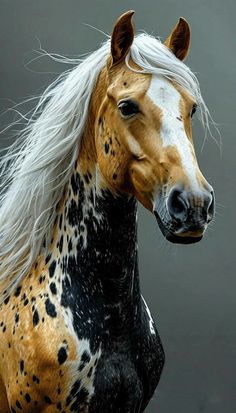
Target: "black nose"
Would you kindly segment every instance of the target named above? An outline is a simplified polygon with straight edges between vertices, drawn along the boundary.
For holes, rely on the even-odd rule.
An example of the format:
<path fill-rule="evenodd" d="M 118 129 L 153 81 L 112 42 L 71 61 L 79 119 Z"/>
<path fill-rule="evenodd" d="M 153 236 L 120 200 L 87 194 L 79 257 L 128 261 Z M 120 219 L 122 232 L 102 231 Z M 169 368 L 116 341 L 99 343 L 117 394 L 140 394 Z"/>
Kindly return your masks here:
<path fill-rule="evenodd" d="M 196 222 L 200 221 L 205 223 L 209 223 L 212 219 L 214 214 L 214 192 L 212 191 L 203 190 L 200 192 L 195 192 L 182 190 L 177 187 L 172 189 L 168 198 L 167 205 L 170 216 L 176 221 L 181 223 L 189 221 Z"/>

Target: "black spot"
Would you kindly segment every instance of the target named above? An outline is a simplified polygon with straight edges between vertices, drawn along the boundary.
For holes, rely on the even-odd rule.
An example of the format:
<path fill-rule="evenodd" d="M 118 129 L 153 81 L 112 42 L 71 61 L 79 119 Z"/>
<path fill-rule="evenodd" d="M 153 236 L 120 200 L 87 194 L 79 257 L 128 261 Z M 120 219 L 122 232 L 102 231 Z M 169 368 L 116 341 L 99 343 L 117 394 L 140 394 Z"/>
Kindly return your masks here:
<path fill-rule="evenodd" d="M 81 363 L 79 366 L 78 370 L 81 372 L 85 367 L 85 363 Z"/>
<path fill-rule="evenodd" d="M 26 298 L 24 302 L 24 306 L 26 306 L 29 302 L 28 298 Z"/>
<path fill-rule="evenodd" d="M 22 359 L 20 362 L 20 371 L 22 375 L 24 371 L 24 362 Z"/>
<path fill-rule="evenodd" d="M 113 176 L 113 180 L 116 180 L 117 176 L 118 175 L 114 173 Z"/>
<path fill-rule="evenodd" d="M 54 293 L 54 295 L 57 294 L 57 290 L 56 285 L 53 281 L 50 285 L 50 289 L 53 295 Z"/>
<path fill-rule="evenodd" d="M 105 153 L 108 154 L 109 150 L 109 144 L 106 142 L 104 146 L 105 150 Z"/>
<path fill-rule="evenodd" d="M 15 316 L 15 323 L 18 323 L 19 321 L 19 313 L 16 313 Z"/>
<path fill-rule="evenodd" d="M 85 182 L 88 184 L 89 184 L 90 180 L 88 175 L 86 175 L 88 174 L 84 175 Z"/>
<path fill-rule="evenodd" d="M 27 403 L 30 403 L 31 402 L 31 398 L 29 394 L 27 392 L 25 395 L 25 399 Z"/>
<path fill-rule="evenodd" d="M 21 411 L 22 409 L 22 407 L 19 401 L 17 399 L 16 401 L 16 405 Z"/>
<path fill-rule="evenodd" d="M 81 362 L 86 363 L 88 363 L 89 362 L 91 358 L 88 352 L 86 351 L 84 351 L 81 357 Z"/>
<path fill-rule="evenodd" d="M 51 399 L 47 396 L 45 396 L 44 399 L 45 403 L 49 404 L 53 404 L 52 403 Z"/>
<path fill-rule="evenodd" d="M 65 348 L 63 347 L 62 346 L 58 352 L 58 362 L 60 365 L 64 363 L 66 361 L 67 357 L 67 353 Z"/>
<path fill-rule="evenodd" d="M 15 297 L 18 297 L 20 295 L 22 287 L 20 285 L 16 290 L 15 295 L 14 293 Z"/>
<path fill-rule="evenodd" d="M 63 245 L 63 235 L 61 235 L 59 243 L 59 249 L 60 253 L 62 253 Z"/>
<path fill-rule="evenodd" d="M 34 312 L 33 317 L 33 325 L 36 326 L 38 325 L 39 321 L 39 314 L 37 310 L 37 308 Z"/>
<path fill-rule="evenodd" d="M 59 411 L 61 411 L 62 407 L 61 402 L 58 402 L 56 406 Z"/>
<path fill-rule="evenodd" d="M 46 264 L 50 261 L 51 257 L 51 254 L 49 254 L 46 256 L 45 263 Z"/>
<path fill-rule="evenodd" d="M 78 191 L 78 183 L 74 174 L 73 174 L 71 178 L 71 185 L 74 195 L 77 195 Z"/>
<path fill-rule="evenodd" d="M 51 279 L 54 275 L 56 267 L 56 262 L 55 260 L 53 261 L 52 262 L 49 267 L 49 275 Z"/>
<path fill-rule="evenodd" d="M 39 379 L 36 375 L 33 375 L 32 380 L 33 378 L 33 382 L 34 382 L 38 384 L 39 384 L 40 380 Z"/>
<path fill-rule="evenodd" d="M 59 220 L 59 228 L 61 231 L 62 225 L 62 215 L 61 213 Z"/>
<path fill-rule="evenodd" d="M 10 297 L 8 297 L 4 300 L 4 304 L 8 304 L 8 303 L 10 299 Z"/>
<path fill-rule="evenodd" d="M 58 315 L 57 314 L 55 306 L 50 300 L 49 298 L 48 298 L 45 303 L 45 306 L 47 314 L 51 317 L 54 318 Z"/>
<path fill-rule="evenodd" d="M 87 375 L 88 378 L 90 378 L 92 374 L 93 370 L 93 368 L 92 366 L 89 370 L 89 371 Z"/>

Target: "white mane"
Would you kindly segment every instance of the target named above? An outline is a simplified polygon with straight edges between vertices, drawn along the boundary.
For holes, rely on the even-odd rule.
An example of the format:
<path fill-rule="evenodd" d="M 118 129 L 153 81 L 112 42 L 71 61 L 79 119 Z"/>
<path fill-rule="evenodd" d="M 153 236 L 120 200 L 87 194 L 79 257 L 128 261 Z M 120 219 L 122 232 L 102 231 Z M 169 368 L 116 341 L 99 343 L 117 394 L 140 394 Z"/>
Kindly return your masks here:
<path fill-rule="evenodd" d="M 0 199 L 0 280 L 3 284 L 2 300 L 12 290 L 29 271 L 40 252 L 44 240 L 49 242 L 56 211 L 56 206 L 62 196 L 63 190 L 69 179 L 78 156 L 80 142 L 88 114 L 88 106 L 98 75 L 105 64 L 110 51 L 110 39 L 97 50 L 84 59 L 74 59 L 58 58 L 56 59 L 76 66 L 63 74 L 51 85 L 45 90 L 26 125 L 22 131 L 19 140 L 9 148 L 7 153 L 0 161 L 1 170 Z M 201 95 L 198 82 L 195 76 L 187 66 L 179 60 L 157 39 L 146 34 L 141 34 L 136 37 L 130 51 L 130 56 L 145 72 L 161 74 L 176 81 L 187 90 L 196 100 L 200 109 L 200 117 L 203 124 L 208 126 L 209 113 Z M 129 55 L 125 62 L 128 66 Z"/>

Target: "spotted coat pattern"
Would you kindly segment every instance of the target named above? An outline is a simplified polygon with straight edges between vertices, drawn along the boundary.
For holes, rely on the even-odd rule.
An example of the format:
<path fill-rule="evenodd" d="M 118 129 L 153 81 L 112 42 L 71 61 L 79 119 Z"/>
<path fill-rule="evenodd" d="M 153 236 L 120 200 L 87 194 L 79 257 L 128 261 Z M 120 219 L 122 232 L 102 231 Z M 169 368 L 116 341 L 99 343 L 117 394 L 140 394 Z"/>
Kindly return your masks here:
<path fill-rule="evenodd" d="M 131 19 L 134 11 L 129 11 L 120 17 L 115 25 L 111 39 L 111 54 L 99 76 L 91 98 L 87 120 L 82 137 L 79 156 L 57 209 L 50 245 L 44 245 L 30 272 L 12 294 L 6 298 L 0 309 L 0 413 L 112 413 L 143 413 L 158 383 L 164 363 L 164 353 L 155 324 L 140 291 L 138 265 L 137 236 L 137 199 L 153 213 L 156 199 L 161 200 L 162 222 L 170 228 L 173 220 L 166 221 L 167 203 L 162 200 L 177 183 L 188 188 L 193 180 L 195 187 L 206 190 L 209 186 L 198 168 L 192 144 L 191 118 L 194 102 L 191 96 L 173 82 L 154 77 L 150 74 L 130 70 L 124 62 L 133 41 L 134 31 Z M 165 43 L 181 61 L 188 53 L 190 36 L 189 25 L 181 18 Z M 191 238 L 203 236 L 203 228 L 195 226 L 193 231 L 182 230 L 181 237 Z M 193 211 L 204 200 L 197 195 L 193 204 Z M 189 175 L 189 157 L 197 170 Z M 175 129 L 181 130 L 180 139 L 175 139 Z M 122 112 L 122 102 L 129 108 L 128 112 Z M 169 105 L 169 96 L 173 96 L 171 109 Z M 183 141 L 188 155 L 183 152 Z"/>
<path fill-rule="evenodd" d="M 109 190 L 102 189 L 98 195 L 94 190 L 95 178 L 89 170 L 84 176 L 76 165 L 61 205 L 59 205 L 50 247 L 48 251 L 44 250 L 36 262 L 32 271 L 10 297 L 6 299 L 0 310 L 0 368 L 2 380 L 0 384 L 0 413 L 17 412 L 91 412 L 139 412 L 144 410 L 158 382 L 164 361 L 163 350 L 155 327 L 150 328 L 150 315 L 140 293 L 137 259 L 136 218 L 136 202 L 133 197 L 125 195 L 114 197 Z"/>

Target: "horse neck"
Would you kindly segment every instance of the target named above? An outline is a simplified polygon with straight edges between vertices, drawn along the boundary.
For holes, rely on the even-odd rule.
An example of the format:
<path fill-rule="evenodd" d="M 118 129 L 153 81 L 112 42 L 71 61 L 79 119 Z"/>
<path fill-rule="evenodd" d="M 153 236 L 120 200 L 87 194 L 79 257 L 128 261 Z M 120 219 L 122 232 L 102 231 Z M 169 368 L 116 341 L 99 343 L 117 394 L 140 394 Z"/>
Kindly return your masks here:
<path fill-rule="evenodd" d="M 126 194 L 121 195 L 113 194 L 100 175 L 96 159 L 96 154 L 94 140 L 94 131 L 90 125 L 94 125 L 94 115 L 92 111 L 88 119 L 81 145 L 79 157 L 73 171 L 70 181 L 67 186 L 62 204 L 58 213 L 56 237 L 53 241 L 54 246 L 52 252 L 50 261 L 59 254 L 63 273 L 68 273 L 70 277 L 76 284 L 100 285 L 105 305 L 126 308 L 127 315 L 135 307 L 134 302 L 140 299 L 137 259 L 137 207 L 135 199 Z"/>

